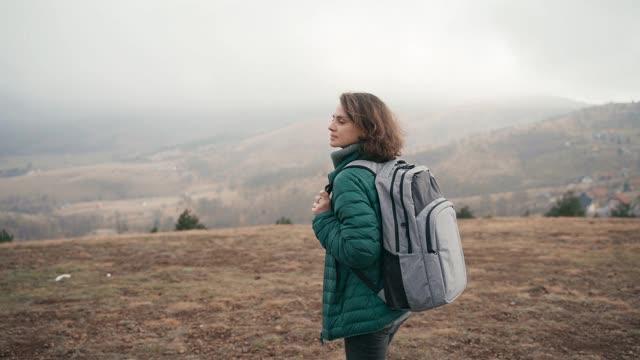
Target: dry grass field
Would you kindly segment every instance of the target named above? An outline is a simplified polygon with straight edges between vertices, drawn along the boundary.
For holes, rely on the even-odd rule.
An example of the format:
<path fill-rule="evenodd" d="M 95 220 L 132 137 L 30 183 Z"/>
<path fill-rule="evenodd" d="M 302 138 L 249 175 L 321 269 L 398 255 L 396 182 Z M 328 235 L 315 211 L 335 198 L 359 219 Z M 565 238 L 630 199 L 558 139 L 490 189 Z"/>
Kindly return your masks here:
<path fill-rule="evenodd" d="M 141 234 L 8 244 L 0 245 L 0 359 L 342 359 L 342 341 L 320 343 L 322 269 L 324 253 L 308 225 L 283 225 L 180 233 Z M 640 353 L 640 220 L 590 219 L 496 218 L 460 221 L 468 275 L 468 287 L 455 303 L 423 313 L 414 313 L 397 334 L 390 349 L 389 359 L 638 359 Z M 59 274 L 71 274 L 70 278 L 55 282 Z"/>

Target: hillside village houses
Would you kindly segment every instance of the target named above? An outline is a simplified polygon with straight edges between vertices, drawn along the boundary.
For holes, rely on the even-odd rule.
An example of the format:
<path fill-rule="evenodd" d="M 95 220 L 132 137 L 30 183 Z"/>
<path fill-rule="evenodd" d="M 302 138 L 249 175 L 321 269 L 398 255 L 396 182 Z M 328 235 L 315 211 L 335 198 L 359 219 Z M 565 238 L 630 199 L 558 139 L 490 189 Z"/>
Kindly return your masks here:
<path fill-rule="evenodd" d="M 585 211 L 585 215 L 588 217 L 608 217 L 611 215 L 611 211 L 622 204 L 628 205 L 632 205 L 631 212 L 636 216 L 640 216 L 640 191 L 636 191 L 623 193 L 612 193 L 607 188 L 599 187 L 581 193 L 579 196 L 580 205 Z"/>
<path fill-rule="evenodd" d="M 589 176 L 585 176 L 581 178 L 580 182 L 584 184 L 589 184 L 593 183 L 593 179 Z"/>
<path fill-rule="evenodd" d="M 585 211 L 586 217 L 607 217 L 611 216 L 612 211 L 622 204 L 631 205 L 630 212 L 640 218 L 640 176 L 631 177 L 630 168 L 623 168 L 620 175 L 609 172 L 596 173 L 593 177 L 587 175 L 578 177 L 569 181 L 566 189 L 575 191 L 581 206 Z M 608 188 L 601 185 L 597 187 L 597 181 L 608 181 L 614 179 L 621 175 L 625 179 L 624 183 L 619 187 L 615 189 Z M 547 193 L 547 201 L 551 203 L 555 202 L 556 198 Z"/>

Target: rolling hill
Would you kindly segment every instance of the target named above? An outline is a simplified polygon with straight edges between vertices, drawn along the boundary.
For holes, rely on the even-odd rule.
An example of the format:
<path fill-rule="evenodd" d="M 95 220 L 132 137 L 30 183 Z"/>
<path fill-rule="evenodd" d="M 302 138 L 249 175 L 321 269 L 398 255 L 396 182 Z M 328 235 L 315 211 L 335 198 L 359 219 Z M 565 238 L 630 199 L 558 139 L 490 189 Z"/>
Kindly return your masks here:
<path fill-rule="evenodd" d="M 493 131 L 487 135 L 471 136 L 457 142 L 429 151 L 413 154 L 408 158 L 418 163 L 429 164 L 451 195 L 456 197 L 505 191 L 515 191 L 534 188 L 564 185 L 588 175 L 596 180 L 599 174 L 611 174 L 616 178 L 623 179 L 623 171 L 636 176 L 640 175 L 640 103 L 612 104 L 587 108 L 525 126 L 505 128 Z"/>

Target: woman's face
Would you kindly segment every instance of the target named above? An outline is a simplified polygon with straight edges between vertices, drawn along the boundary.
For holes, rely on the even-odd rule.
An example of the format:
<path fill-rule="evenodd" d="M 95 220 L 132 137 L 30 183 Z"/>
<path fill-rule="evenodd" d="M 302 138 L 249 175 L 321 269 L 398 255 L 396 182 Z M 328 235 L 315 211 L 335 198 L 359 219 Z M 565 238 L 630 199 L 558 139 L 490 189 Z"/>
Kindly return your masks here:
<path fill-rule="evenodd" d="M 338 105 L 328 128 L 330 132 L 330 147 L 339 147 L 344 148 L 359 141 L 359 138 L 364 135 L 364 131 L 351 120 L 344 111 L 340 103 Z"/>

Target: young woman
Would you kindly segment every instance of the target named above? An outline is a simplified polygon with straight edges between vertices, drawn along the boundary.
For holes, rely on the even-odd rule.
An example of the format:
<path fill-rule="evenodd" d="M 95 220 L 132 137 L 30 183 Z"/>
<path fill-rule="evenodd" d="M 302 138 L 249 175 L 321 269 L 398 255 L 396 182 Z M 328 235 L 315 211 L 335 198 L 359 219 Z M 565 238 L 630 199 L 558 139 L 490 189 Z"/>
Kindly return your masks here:
<path fill-rule="evenodd" d="M 330 145 L 340 149 L 331 154 L 335 170 L 329 174 L 329 184 L 326 190 L 317 194 L 311 211 L 314 215 L 313 228 L 317 238 L 326 251 L 325 261 L 322 310 L 323 318 L 321 341 L 343 338 L 347 360 L 362 359 L 385 359 L 388 346 L 400 325 L 408 317 L 409 312 L 390 309 L 351 269 L 361 269 L 368 278 L 381 284 L 382 233 L 379 202 L 374 182 L 375 177 L 369 170 L 361 168 L 343 168 L 352 160 L 361 159 L 383 162 L 393 159 L 400 154 L 403 141 L 398 123 L 386 105 L 376 96 L 366 93 L 345 93 L 340 96 L 340 100 L 329 126 Z"/>

